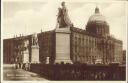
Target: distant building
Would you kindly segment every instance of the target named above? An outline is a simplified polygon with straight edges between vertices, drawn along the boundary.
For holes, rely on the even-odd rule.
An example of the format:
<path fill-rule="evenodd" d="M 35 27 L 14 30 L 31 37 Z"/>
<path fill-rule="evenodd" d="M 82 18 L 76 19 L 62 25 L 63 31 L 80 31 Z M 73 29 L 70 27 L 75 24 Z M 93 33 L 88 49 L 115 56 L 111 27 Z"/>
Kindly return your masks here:
<path fill-rule="evenodd" d="M 24 57 L 25 51 L 28 49 L 24 47 L 25 41 L 28 39 L 27 36 L 19 36 L 21 37 L 16 37 L 8 39 L 4 39 L 3 44 L 4 53 L 3 51 L 4 58 L 2 59 L 4 59 L 4 63 L 24 63 L 25 62 L 26 64 L 26 59 L 27 59 L 25 55 Z"/>
<path fill-rule="evenodd" d="M 89 19 L 87 25 L 84 30 L 73 26 L 68 16 L 68 13 L 66 7 L 64 3 L 62 3 L 62 8 L 59 9 L 58 18 L 58 23 L 56 29 L 49 31 L 38 33 L 39 54 L 39 61 L 45 64 L 48 56 L 49 58 L 48 62 L 52 64 L 55 63 L 71 63 L 71 64 L 75 63 L 79 63 L 96 64 L 96 63 L 107 64 L 114 62 L 117 62 L 122 63 L 123 57 L 123 45 L 122 41 L 115 38 L 110 35 L 109 26 L 109 25 L 106 21 L 104 16 L 100 14 L 99 8 L 97 6 L 95 9 L 95 13 Z M 15 63 L 17 59 L 19 62 L 22 56 L 23 58 L 22 49 L 20 50 L 18 49 L 22 47 L 21 41 L 23 38 L 23 41 L 28 38 L 29 44 L 28 48 L 29 52 L 29 61 L 30 63 L 32 58 L 31 55 L 31 43 L 32 43 L 31 39 L 31 35 L 27 36 L 24 36 L 10 39 L 5 39 L 4 42 L 4 63 Z M 16 44 L 14 40 L 18 40 Z M 15 48 L 15 44 L 16 46 L 16 50 L 14 50 Z M 22 63 L 23 61 L 23 60 L 21 61 Z M 63 11 L 63 16 L 62 14 Z M 38 55 L 34 55 L 37 56 L 38 56 Z"/>
<path fill-rule="evenodd" d="M 126 64 L 126 50 L 123 50 L 123 59 L 122 64 Z"/>
<path fill-rule="evenodd" d="M 14 42 L 12 38 L 10 39 L 4 39 L 3 44 L 3 59 L 4 63 L 14 63 L 15 62 L 14 49 Z"/>

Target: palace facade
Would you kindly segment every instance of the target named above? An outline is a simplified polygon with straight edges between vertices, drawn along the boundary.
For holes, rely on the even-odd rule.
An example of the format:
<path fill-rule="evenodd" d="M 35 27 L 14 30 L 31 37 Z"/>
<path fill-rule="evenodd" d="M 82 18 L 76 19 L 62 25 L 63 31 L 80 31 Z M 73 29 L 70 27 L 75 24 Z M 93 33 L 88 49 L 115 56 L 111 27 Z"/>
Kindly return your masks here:
<path fill-rule="evenodd" d="M 34 59 L 38 58 L 39 56 L 39 62 L 45 64 L 46 64 L 48 60 L 48 63 L 52 64 L 57 63 L 70 63 L 72 64 L 77 63 L 96 64 L 98 63 L 103 64 L 107 64 L 115 62 L 117 62 L 121 64 L 124 62 L 123 55 L 123 43 L 122 41 L 111 36 L 110 31 L 109 25 L 105 19 L 106 18 L 102 15 L 101 14 L 98 7 L 95 8 L 95 12 L 89 19 L 87 23 L 87 26 L 85 26 L 85 29 L 81 29 L 73 26 L 68 16 L 68 13 L 66 8 L 65 3 L 62 3 L 62 8 L 59 9 L 58 18 L 57 17 L 58 22 L 57 26 L 54 30 L 43 32 L 41 32 L 37 34 L 39 50 L 39 55 L 38 53 L 33 56 L 35 56 Z M 5 44 L 3 46 L 4 50 L 3 49 L 4 57 L 4 63 L 32 63 L 32 35 L 25 36 L 21 35 L 20 37 L 16 37 L 8 39 L 4 39 L 3 43 Z M 62 13 L 63 11 L 63 15 Z"/>

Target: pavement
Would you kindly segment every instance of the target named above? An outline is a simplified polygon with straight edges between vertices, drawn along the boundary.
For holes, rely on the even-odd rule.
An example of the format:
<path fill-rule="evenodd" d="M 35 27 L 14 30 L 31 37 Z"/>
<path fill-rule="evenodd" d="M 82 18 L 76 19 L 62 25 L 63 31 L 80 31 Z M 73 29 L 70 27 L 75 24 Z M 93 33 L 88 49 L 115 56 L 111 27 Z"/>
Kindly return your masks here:
<path fill-rule="evenodd" d="M 3 80 L 9 81 L 13 80 L 12 81 L 16 80 L 29 81 L 35 80 L 36 81 L 43 81 L 44 79 L 44 81 L 48 80 L 35 73 L 23 70 L 24 69 L 15 69 L 15 66 L 12 64 L 4 64 L 3 68 L 4 66 L 3 71 Z"/>

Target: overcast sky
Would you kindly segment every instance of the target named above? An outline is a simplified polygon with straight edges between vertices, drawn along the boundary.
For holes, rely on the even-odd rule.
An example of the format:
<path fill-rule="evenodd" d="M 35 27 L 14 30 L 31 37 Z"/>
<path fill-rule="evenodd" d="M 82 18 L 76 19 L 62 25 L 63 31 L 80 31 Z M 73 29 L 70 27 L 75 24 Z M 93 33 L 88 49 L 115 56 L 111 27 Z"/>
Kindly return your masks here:
<path fill-rule="evenodd" d="M 25 35 L 31 34 L 37 32 L 35 33 L 39 33 L 41 30 L 44 31 L 52 30 L 55 28 L 56 24 L 56 20 L 58 11 L 58 7 L 60 7 L 60 5 L 61 1 L 57 1 L 37 2 L 25 2 L 22 1 L 18 2 L 4 2 L 3 5 L 3 14 L 4 18 L 3 25 L 3 38 L 9 38 L 14 37 L 14 35 L 24 34 Z M 122 2 L 106 2 L 102 3 L 86 2 L 67 2 L 66 4 L 70 18 L 75 27 L 82 28 L 80 29 L 85 29 L 85 25 L 86 25 L 88 20 L 90 16 L 94 14 L 94 12 L 96 5 L 99 7 L 100 11 L 101 14 L 105 16 L 108 23 L 109 23 L 110 29 L 110 33 L 115 37 L 119 39 L 123 40 L 124 45 L 123 46 L 124 50 L 126 47 L 126 3 Z"/>

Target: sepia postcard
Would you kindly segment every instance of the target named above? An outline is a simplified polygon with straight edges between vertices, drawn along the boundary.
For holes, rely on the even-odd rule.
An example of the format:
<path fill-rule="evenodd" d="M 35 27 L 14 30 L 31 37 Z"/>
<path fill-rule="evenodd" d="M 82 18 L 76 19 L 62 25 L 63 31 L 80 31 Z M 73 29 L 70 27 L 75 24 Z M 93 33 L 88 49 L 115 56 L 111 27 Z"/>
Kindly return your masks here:
<path fill-rule="evenodd" d="M 86 83 L 127 83 L 127 36 L 128 2 L 124 0 L 121 1 L 117 0 L 82 0 L 2 0 L 1 5 L 1 11 L 2 9 L 1 18 L 1 78 L 1 83 L 15 83 L 19 82 L 24 83 L 41 83 L 62 82 L 62 83 L 66 82 L 71 83 L 69 82 Z"/>

